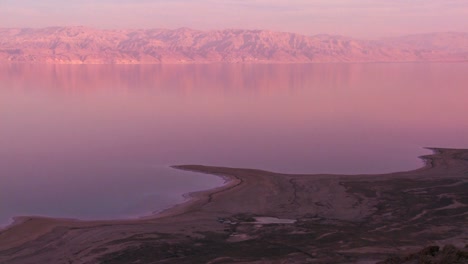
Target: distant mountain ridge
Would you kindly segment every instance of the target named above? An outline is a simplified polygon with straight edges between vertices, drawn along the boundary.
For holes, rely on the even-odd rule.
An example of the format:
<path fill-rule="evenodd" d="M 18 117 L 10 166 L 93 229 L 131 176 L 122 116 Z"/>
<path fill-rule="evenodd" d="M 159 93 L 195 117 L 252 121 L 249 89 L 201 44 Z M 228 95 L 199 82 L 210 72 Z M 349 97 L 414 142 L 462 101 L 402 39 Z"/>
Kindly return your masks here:
<path fill-rule="evenodd" d="M 185 28 L 170 30 L 165 29 L 129 30 L 103 30 L 84 27 L 50 27 L 37 29 L 0 29 L 0 63 L 14 62 L 64 64 L 144 64 L 167 63 L 213 63 L 217 62 L 240 63 L 296 63 L 319 62 L 390 62 L 433 61 L 468 61 L 468 33 L 449 32 L 414 35 L 376 40 L 363 40 L 340 36 L 323 35 L 309 36 L 291 33 L 262 30 L 241 30 L 234 29 L 210 31 L 202 31 Z"/>

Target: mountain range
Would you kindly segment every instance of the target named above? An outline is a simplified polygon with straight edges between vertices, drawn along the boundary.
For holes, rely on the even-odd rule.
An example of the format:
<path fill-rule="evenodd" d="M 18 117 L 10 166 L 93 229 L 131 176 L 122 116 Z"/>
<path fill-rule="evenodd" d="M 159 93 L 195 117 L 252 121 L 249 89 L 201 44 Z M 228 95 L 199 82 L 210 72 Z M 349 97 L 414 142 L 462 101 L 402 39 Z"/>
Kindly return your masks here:
<path fill-rule="evenodd" d="M 104 30 L 84 27 L 49 27 L 47 28 L 8 28 L 0 29 L 0 63 L 14 62 L 64 64 L 146 64 L 169 63 L 214 63 L 218 62 L 239 63 L 298 63 L 321 62 L 413 62 L 436 61 L 468 61 L 468 33 L 450 32 L 423 34 L 375 40 L 365 40 L 333 35 L 319 35 L 309 36 L 291 33 L 262 30 L 243 30 L 233 29 L 210 31 L 201 31 L 187 28 L 171 29 Z"/>

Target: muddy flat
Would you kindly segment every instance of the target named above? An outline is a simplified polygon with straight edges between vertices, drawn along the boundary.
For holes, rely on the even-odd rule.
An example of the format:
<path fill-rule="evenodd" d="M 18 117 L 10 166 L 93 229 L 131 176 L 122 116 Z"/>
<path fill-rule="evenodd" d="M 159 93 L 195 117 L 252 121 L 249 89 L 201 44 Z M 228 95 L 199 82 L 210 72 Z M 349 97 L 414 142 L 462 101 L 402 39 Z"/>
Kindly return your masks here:
<path fill-rule="evenodd" d="M 413 171 L 373 175 L 304 175 L 282 174 L 258 170 L 191 165 L 175 166 L 180 169 L 219 175 L 230 179 L 227 184 L 216 189 L 192 194 L 193 199 L 157 215 L 136 220 L 96 221 L 84 221 L 31 217 L 18 218 L 14 225 L 0 232 L 0 263 L 16 264 L 57 263 L 272 263 L 374 263 L 419 251 L 429 245 L 464 247 L 468 244 L 468 150 L 435 148 L 434 154 L 422 157 L 426 162 L 426 166 Z"/>

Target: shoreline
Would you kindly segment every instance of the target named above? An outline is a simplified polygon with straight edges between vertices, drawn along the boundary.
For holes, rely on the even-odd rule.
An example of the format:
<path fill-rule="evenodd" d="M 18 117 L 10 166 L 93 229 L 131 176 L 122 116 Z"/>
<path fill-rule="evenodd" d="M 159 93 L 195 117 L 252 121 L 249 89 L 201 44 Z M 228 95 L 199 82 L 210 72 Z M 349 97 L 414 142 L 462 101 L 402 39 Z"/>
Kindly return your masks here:
<path fill-rule="evenodd" d="M 184 214 L 191 209 L 198 206 L 206 200 L 209 200 L 210 195 L 212 195 L 233 188 L 238 185 L 240 180 L 234 176 L 225 175 L 209 174 L 216 176 L 221 177 L 224 181 L 223 185 L 213 188 L 205 190 L 191 192 L 183 194 L 184 198 L 186 197 L 187 199 L 180 203 L 174 205 L 162 210 L 154 212 L 150 215 L 138 217 L 138 218 L 134 220 L 150 220 L 168 217 Z M 183 168 L 184 165 L 174 165 L 170 168 L 181 170 L 200 173 L 200 172 Z"/>
<path fill-rule="evenodd" d="M 10 223 L 4 226 L 0 226 L 0 234 L 17 225 L 21 225 L 23 223 L 32 219 L 41 219 L 50 220 L 81 222 L 103 222 L 110 223 L 124 221 L 129 221 L 150 220 L 165 217 L 169 217 L 174 215 L 183 214 L 183 210 L 188 210 L 192 207 L 197 205 L 203 200 L 211 194 L 224 191 L 224 189 L 229 189 L 236 186 L 230 186 L 235 185 L 235 181 L 241 181 L 240 179 L 234 176 L 228 175 L 205 172 L 186 168 L 191 166 L 195 167 L 199 167 L 204 165 L 170 165 L 169 168 L 179 170 L 212 175 L 222 178 L 224 182 L 222 185 L 209 189 L 184 193 L 181 196 L 185 199 L 180 202 L 162 209 L 143 214 L 140 216 L 133 216 L 126 218 L 104 219 L 85 219 L 65 217 L 53 217 L 37 215 L 28 215 L 12 216 L 10 219 Z M 310 176 L 317 175 L 321 175 L 338 176 L 342 175 L 351 176 L 380 175 L 389 175 L 416 171 L 428 169 L 432 167 L 430 156 L 437 153 L 439 148 L 426 147 L 422 148 L 429 150 L 433 153 L 416 157 L 423 162 L 423 165 L 417 168 L 405 171 L 400 171 L 383 173 L 353 174 L 342 174 L 320 173 L 311 174 Z M 273 172 L 280 174 L 288 174 L 290 173 L 278 172 Z M 295 173 L 294 174 L 300 175 L 304 173 Z M 234 168 L 237 169 L 248 169 L 246 168 Z"/>
<path fill-rule="evenodd" d="M 0 236 L 3 232 L 22 224 L 30 220 L 38 219 L 54 221 L 73 222 L 80 222 L 84 223 L 89 222 L 98 223 L 96 222 L 109 223 L 115 223 L 123 221 L 125 222 L 130 221 L 151 220 L 174 215 L 188 209 L 203 200 L 205 196 L 209 196 L 213 192 L 222 191 L 223 189 L 228 188 L 234 183 L 237 178 L 225 175 L 213 175 L 223 179 L 224 181 L 222 185 L 212 188 L 204 190 L 189 192 L 180 195 L 185 199 L 178 203 L 174 204 L 162 209 L 143 214 L 140 216 L 130 216 L 127 218 L 103 219 L 85 219 L 65 217 L 53 217 L 37 215 L 29 215 L 11 216 L 9 223 L 4 226 L 0 226 Z M 185 169 L 178 168 L 178 165 L 167 166 L 172 169 L 181 170 Z M 184 171 L 188 171 L 197 173 L 197 171 L 187 170 Z"/>
<path fill-rule="evenodd" d="M 282 254 L 299 259 L 312 256 L 308 252 L 313 249 L 324 262 L 333 254 L 335 264 L 343 262 L 343 253 L 350 258 L 373 258 L 401 254 L 401 248 L 414 249 L 434 243 L 438 245 L 453 244 L 458 247 L 468 244 L 468 231 L 465 220 L 468 213 L 468 206 L 465 188 L 468 184 L 468 149 L 427 148 L 434 154 L 419 157 L 425 162 L 422 167 L 408 171 L 372 175 L 292 174 L 275 173 L 261 170 L 191 165 L 172 166 L 172 168 L 216 175 L 226 180 L 225 184 L 216 188 L 187 194 L 188 200 L 151 215 L 135 219 L 95 221 L 38 217 L 19 217 L 6 229 L 0 230 L 0 262 L 10 263 L 9 260 L 33 258 L 40 263 L 41 257 L 58 260 L 64 254 L 71 254 L 71 250 L 78 250 L 75 255 L 90 259 L 90 264 L 102 259 L 115 263 L 127 263 L 115 260 L 116 253 L 123 250 L 135 258 L 140 258 L 144 255 L 139 248 L 147 243 L 149 255 L 159 252 L 165 259 L 175 257 L 167 254 L 166 243 L 174 243 L 179 248 L 193 248 L 194 255 L 202 249 L 197 247 L 203 237 L 202 252 L 196 256 L 201 264 L 220 255 L 241 256 L 246 249 L 235 246 L 244 243 L 257 254 Z M 290 224 L 251 224 L 254 217 L 264 217 L 296 220 Z M 301 250 L 283 246 L 298 244 Z M 25 254 L 36 249 L 38 255 Z M 60 242 L 60 247 L 46 248 Z M 261 253 L 269 248 L 273 249 L 270 253 Z M 170 263 L 178 263 L 180 255 Z M 221 244 L 223 251 L 216 250 Z M 296 251 L 299 255 L 289 256 Z M 325 236 L 328 243 L 322 241 Z M 352 242 L 359 238 L 361 242 Z"/>
<path fill-rule="evenodd" d="M 221 174 L 210 174 L 219 177 L 225 180 L 223 185 L 213 188 L 205 190 L 191 192 L 183 194 L 183 196 L 188 196 L 188 199 L 164 209 L 150 213 L 151 214 L 134 217 L 127 219 L 86 220 L 71 218 L 64 218 L 41 216 L 16 216 L 12 217 L 12 223 L 4 227 L 0 227 L 0 237 L 18 228 L 20 229 L 28 222 L 39 222 L 39 227 L 35 230 L 36 234 L 31 234 L 34 239 L 50 231 L 57 226 L 62 225 L 70 225 L 78 228 L 81 227 L 101 225 L 135 224 L 154 221 L 155 220 L 172 217 L 185 214 L 194 209 L 198 208 L 211 199 L 210 197 L 214 194 L 219 193 L 239 185 L 239 179 L 234 176 Z M 180 165 L 169 166 L 169 168 L 201 173 L 195 170 L 185 169 Z M 23 242 L 21 239 L 19 242 L 10 244 L 10 245 L 19 244 Z M 0 251 L 4 249 L 0 243 Z"/>
<path fill-rule="evenodd" d="M 153 211 L 146 215 L 137 216 L 121 219 L 101 219 L 91 220 L 75 218 L 68 218 L 41 216 L 35 215 L 15 216 L 11 217 L 10 223 L 5 226 L 0 226 L 0 235 L 4 232 L 18 225 L 20 225 L 32 219 L 36 219 L 65 222 L 79 222 L 84 223 L 88 222 L 97 223 L 109 223 L 107 224 L 132 221 L 151 220 L 183 214 L 185 213 L 194 207 L 199 206 L 203 200 L 210 199 L 209 196 L 235 187 L 240 184 L 235 182 L 238 181 L 242 184 L 242 180 L 237 177 L 230 175 L 220 174 L 200 171 L 192 168 L 201 167 L 206 167 L 203 165 L 172 165 L 168 168 L 198 173 L 202 173 L 216 176 L 222 178 L 225 182 L 220 186 L 205 190 L 183 193 L 184 200 L 181 202 L 160 210 L 158 211 Z M 423 149 L 431 150 L 432 154 L 422 155 L 417 157 L 423 162 L 423 166 L 410 170 L 384 173 L 370 174 L 336 174 L 324 173 L 310 174 L 310 176 L 322 175 L 333 176 L 348 176 L 352 177 L 356 176 L 377 175 L 379 176 L 406 173 L 429 169 L 433 168 L 433 162 L 431 157 L 439 152 L 443 148 L 429 147 L 424 147 Z M 249 169 L 247 168 L 239 168 L 225 167 L 223 168 L 238 169 Z M 280 174 L 288 174 L 286 173 L 277 173 Z"/>

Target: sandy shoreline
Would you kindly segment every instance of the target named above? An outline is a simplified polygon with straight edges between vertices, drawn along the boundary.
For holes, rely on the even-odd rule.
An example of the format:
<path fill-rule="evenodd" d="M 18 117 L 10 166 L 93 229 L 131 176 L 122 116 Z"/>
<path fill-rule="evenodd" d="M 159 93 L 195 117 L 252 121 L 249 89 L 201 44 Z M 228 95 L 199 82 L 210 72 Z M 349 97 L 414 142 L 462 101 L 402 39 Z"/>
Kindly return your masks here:
<path fill-rule="evenodd" d="M 213 188 L 205 190 L 186 193 L 182 194 L 185 200 L 161 210 L 151 212 L 150 214 L 124 219 L 89 220 L 84 220 L 77 218 L 63 218 L 43 216 L 13 216 L 10 221 L 10 223 L 4 226 L 0 226 L 0 233 L 17 225 L 19 225 L 30 219 L 38 218 L 43 219 L 50 219 L 66 221 L 82 222 L 86 222 L 90 221 L 94 222 L 99 221 L 106 222 L 153 219 L 171 216 L 175 214 L 181 213 L 185 210 L 188 210 L 193 204 L 197 204 L 199 200 L 203 200 L 203 197 L 207 196 L 211 193 L 230 188 L 241 179 L 228 175 L 206 173 L 222 178 L 224 181 L 223 185 Z M 432 167 L 430 156 L 430 154 L 417 157 L 424 161 L 424 165 L 411 171 L 424 170 Z M 173 165 L 169 168 L 194 172 L 198 172 L 200 171 L 183 168 L 188 165 Z M 435 154 L 438 152 L 437 148 L 426 147 L 425 149 L 431 150 Z M 393 173 L 381 173 L 384 175 Z M 398 174 L 402 172 L 394 172 Z M 363 174 L 355 174 L 359 176 Z"/>
<path fill-rule="evenodd" d="M 225 175 L 221 174 L 211 174 L 220 177 L 224 180 L 224 184 L 220 186 L 206 190 L 191 192 L 182 195 L 187 198 L 187 199 L 181 203 L 174 205 L 160 211 L 154 212 L 150 215 L 137 218 L 143 220 L 151 219 L 155 219 L 183 214 L 189 211 L 193 208 L 198 206 L 208 200 L 211 195 L 221 192 L 225 190 L 230 189 L 240 184 L 242 181 L 234 176 Z M 170 168 L 189 171 L 194 172 L 199 172 L 194 170 L 186 169 L 182 166 L 175 165 Z"/>
<path fill-rule="evenodd" d="M 30 215 L 22 216 L 13 216 L 8 224 L 0 227 L 0 233 L 16 225 L 19 225 L 30 219 L 38 218 L 45 219 L 52 219 L 56 220 L 80 222 L 96 221 L 109 222 L 119 221 L 138 220 L 156 219 L 156 218 L 172 216 L 172 215 L 177 214 L 189 209 L 191 205 L 196 204 L 205 197 L 214 192 L 221 191 L 227 188 L 230 188 L 237 183 L 241 179 L 228 175 L 206 173 L 208 174 L 217 176 L 223 179 L 224 181 L 223 185 L 213 188 L 205 190 L 190 192 L 182 194 L 185 200 L 181 202 L 160 210 L 151 212 L 151 213 L 126 219 L 117 219 L 95 220 L 84 220 L 77 218 L 63 218 L 43 216 L 34 216 Z M 414 169 L 414 171 L 426 169 L 432 167 L 430 158 L 426 160 L 425 155 L 419 157 L 425 164 L 421 167 Z M 200 171 L 183 168 L 185 165 L 173 165 L 169 168 L 194 172 L 198 172 Z M 434 153 L 437 153 L 437 149 L 428 147 L 424 149 L 430 150 Z M 392 174 L 390 173 L 382 173 L 385 174 Z"/>
<path fill-rule="evenodd" d="M 84 222 L 103 223 L 110 224 L 130 221 L 134 221 L 156 219 L 163 217 L 167 217 L 183 213 L 188 210 L 193 206 L 198 204 L 211 194 L 231 187 L 237 184 L 238 179 L 236 177 L 225 175 L 214 175 L 223 179 L 224 183 L 219 186 L 205 190 L 183 193 L 184 200 L 182 202 L 169 206 L 166 208 L 143 215 L 139 216 L 122 219 L 86 220 L 75 218 L 66 218 L 42 216 L 27 215 L 25 216 L 13 216 L 10 221 L 10 223 L 4 226 L 0 226 L 0 234 L 5 231 L 33 219 L 38 219 L 65 222 Z M 183 170 L 194 172 L 198 172 L 182 168 L 178 168 L 178 165 L 169 166 L 174 169 Z"/>
<path fill-rule="evenodd" d="M 49 231 L 58 225 L 66 224 L 78 227 L 93 225 L 114 225 L 121 224 L 136 223 L 179 215 L 189 212 L 194 208 L 199 207 L 209 199 L 210 195 L 221 192 L 224 190 L 229 189 L 239 184 L 239 179 L 234 176 L 219 174 L 212 174 L 222 178 L 224 181 L 223 185 L 206 190 L 191 192 L 182 195 L 188 198 L 181 202 L 159 211 L 155 211 L 150 214 L 127 219 L 92 220 L 84 220 L 72 218 L 62 218 L 42 216 L 16 216 L 12 217 L 12 222 L 4 227 L 0 227 L 0 237 L 4 234 L 9 233 L 11 229 L 22 228 L 20 227 L 30 221 L 39 223 L 33 228 L 33 232 L 28 234 L 29 237 L 35 238 Z M 197 172 L 196 170 L 184 169 L 183 166 L 173 165 L 175 166 L 169 166 L 174 169 L 184 170 L 193 172 Z M 15 243 L 14 241 L 7 240 L 11 245 L 24 242 L 24 240 L 19 240 Z M 2 250 L 2 245 L 0 242 L 0 250 Z"/>
<path fill-rule="evenodd" d="M 10 223 L 4 226 L 0 226 L 0 233 L 17 225 L 19 225 L 31 219 L 44 219 L 79 222 L 101 222 L 112 223 L 116 221 L 125 221 L 155 219 L 162 217 L 167 217 L 178 214 L 190 209 L 192 205 L 196 204 L 214 192 L 215 193 L 234 186 L 240 181 L 240 179 L 229 175 L 206 173 L 208 174 L 217 176 L 223 179 L 224 181 L 223 185 L 213 188 L 205 190 L 190 192 L 182 194 L 185 200 L 181 202 L 160 210 L 151 212 L 150 214 L 128 218 L 129 219 L 116 219 L 94 220 L 85 220 L 77 218 L 65 218 L 42 216 L 35 216 L 31 215 L 21 216 L 13 216 L 10 221 Z M 424 165 L 411 171 L 424 170 L 432 167 L 431 160 L 430 158 L 426 159 L 425 155 L 419 157 L 424 163 Z M 183 168 L 190 165 L 174 165 L 170 168 L 194 172 L 198 172 L 200 171 Z M 425 148 L 434 152 L 432 153 L 437 153 L 437 149 L 433 148 Z M 393 174 L 391 173 L 384 173 L 381 175 L 389 174 Z M 394 172 L 398 174 L 402 172 Z M 355 174 L 359 176 L 363 174 Z M 432 155 L 426 155 L 430 157 Z M 197 166 L 196 164 L 191 166 Z"/>
<path fill-rule="evenodd" d="M 153 257 L 171 263 L 189 263 L 196 260 L 202 263 L 224 256 L 234 259 L 249 261 L 267 256 L 278 260 L 291 259 L 300 263 L 313 256 L 324 261 L 330 257 L 337 263 L 342 263 L 344 257 L 351 259 L 378 259 L 422 247 L 431 243 L 461 246 L 468 243 L 468 193 L 468 150 L 430 148 L 435 154 L 422 156 L 426 165 L 413 171 L 368 175 L 328 175 L 324 174 L 306 175 L 282 174 L 258 170 L 201 166 L 195 165 L 174 166 L 174 168 L 222 176 L 228 182 L 214 189 L 191 193 L 189 200 L 150 216 L 127 220 L 85 221 L 37 217 L 20 217 L 6 229 L 0 230 L 0 263 L 31 263 L 47 259 L 55 259 L 56 263 L 62 263 L 65 255 L 73 263 L 98 263 L 105 260 L 111 263 L 131 263 L 127 258 L 138 258 L 144 263 L 146 257 Z M 298 220 L 293 225 L 267 225 L 260 227 L 248 223 L 253 216 L 272 217 Z M 179 253 L 168 253 L 168 246 Z M 248 249 L 256 250 L 248 254 L 244 252 Z"/>

